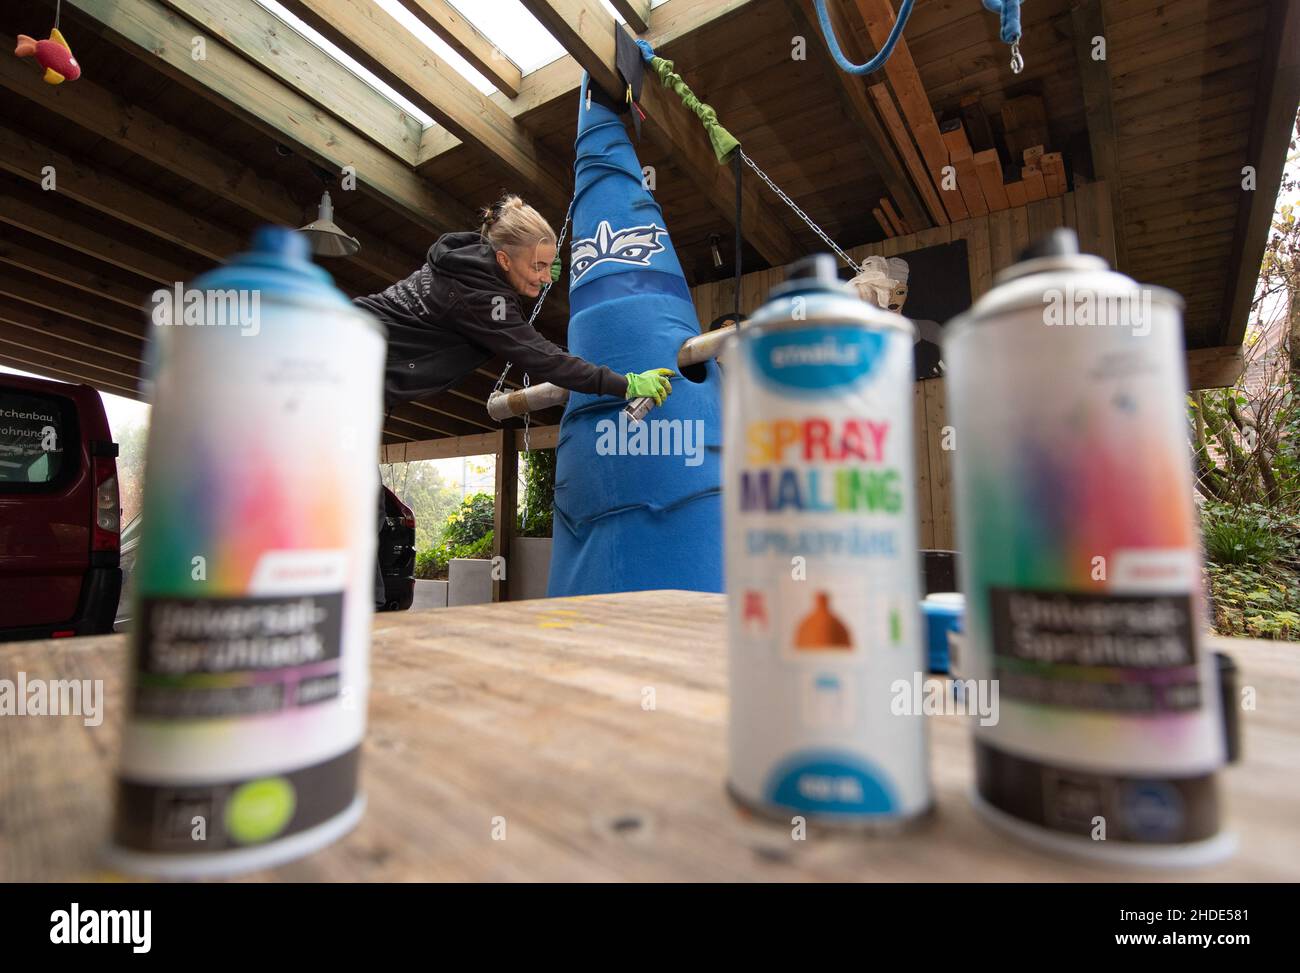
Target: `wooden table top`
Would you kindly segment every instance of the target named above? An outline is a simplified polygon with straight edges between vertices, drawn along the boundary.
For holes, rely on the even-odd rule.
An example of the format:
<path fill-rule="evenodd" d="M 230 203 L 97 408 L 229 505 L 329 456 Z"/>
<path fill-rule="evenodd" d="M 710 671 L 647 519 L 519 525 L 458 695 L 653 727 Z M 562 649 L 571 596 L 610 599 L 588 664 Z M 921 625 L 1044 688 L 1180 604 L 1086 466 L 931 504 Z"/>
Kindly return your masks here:
<path fill-rule="evenodd" d="M 1300 646 L 1259 641 L 1216 640 L 1240 665 L 1240 683 L 1257 689 L 1257 709 L 1242 714 L 1243 760 L 1224 773 L 1229 825 L 1241 838 L 1237 856 L 1218 867 L 1165 870 L 1108 867 L 1045 855 L 992 830 L 971 808 L 972 748 L 962 717 L 929 717 L 937 812 L 908 833 L 883 838 L 809 832 L 805 841 L 792 840 L 790 826 L 768 824 L 743 813 L 724 793 L 726 717 L 725 597 L 695 592 L 654 591 L 376 615 L 368 728 L 361 768 L 370 806 L 357 830 L 309 858 L 247 877 L 266 881 L 787 881 L 1117 881 L 1150 880 L 1295 881 L 1300 878 L 1300 729 L 1294 708 L 1300 697 Z M 125 635 L 0 645 L 0 678 L 104 679 L 104 721 L 88 728 L 80 717 L 0 717 L 0 881 L 114 880 L 96 860 L 111 817 L 110 789 L 122 719 Z M 505 818 L 505 840 L 493 840 L 493 818 Z M 654 710 L 642 706 L 645 688 L 654 688 Z"/>

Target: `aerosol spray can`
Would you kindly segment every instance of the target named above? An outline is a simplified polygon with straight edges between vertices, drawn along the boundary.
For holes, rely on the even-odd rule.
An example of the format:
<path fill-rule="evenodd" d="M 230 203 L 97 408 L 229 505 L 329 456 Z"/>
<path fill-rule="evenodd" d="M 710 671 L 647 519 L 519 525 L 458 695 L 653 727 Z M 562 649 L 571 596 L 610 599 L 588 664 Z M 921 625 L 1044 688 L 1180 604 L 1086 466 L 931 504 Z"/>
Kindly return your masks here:
<path fill-rule="evenodd" d="M 967 610 L 963 676 L 999 682 L 1000 714 L 995 725 L 974 725 L 978 808 L 996 823 L 1040 845 L 1098 859 L 1137 864 L 1200 864 L 1230 854 L 1234 843 L 1221 831 L 1215 772 L 1225 761 L 1223 715 L 1212 656 L 1202 643 L 1201 563 L 1185 412 L 1186 381 L 1179 296 L 1110 271 L 1103 259 L 1079 254 L 1074 232 L 1060 229 L 1031 248 L 972 309 L 948 326 L 944 347 L 949 414 L 955 426 L 956 507 Z"/>
<path fill-rule="evenodd" d="M 127 705 L 109 864 L 131 871 L 177 876 L 203 876 L 272 866 L 325 845 L 356 825 L 365 804 L 357 789 L 360 746 L 364 732 L 377 534 L 375 516 L 385 340 L 378 322 L 357 310 L 309 260 L 305 237 L 277 227 L 258 231 L 251 249 L 184 287 L 153 294 L 154 394 L 148 446 Z"/>
<path fill-rule="evenodd" d="M 819 255 L 796 263 L 749 323 L 728 341 L 728 374 L 725 386 L 725 549 L 729 620 L 730 702 L 729 791 L 740 804 L 772 817 L 851 826 L 894 825 L 920 815 L 931 807 L 923 716 L 910 705 L 910 688 L 925 672 L 920 621 L 912 413 L 913 327 L 901 316 L 869 306 L 838 280 L 834 257 Z"/>

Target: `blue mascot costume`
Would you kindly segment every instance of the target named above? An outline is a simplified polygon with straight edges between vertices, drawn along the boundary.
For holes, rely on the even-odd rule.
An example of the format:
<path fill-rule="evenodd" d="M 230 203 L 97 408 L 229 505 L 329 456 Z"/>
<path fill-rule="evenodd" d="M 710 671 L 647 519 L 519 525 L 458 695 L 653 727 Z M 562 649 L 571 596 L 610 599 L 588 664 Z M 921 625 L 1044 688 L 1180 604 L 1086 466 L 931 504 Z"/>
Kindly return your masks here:
<path fill-rule="evenodd" d="M 720 372 L 712 359 L 673 381 L 672 393 L 639 424 L 621 415 L 625 402 L 572 392 L 565 410 L 558 439 L 552 556 L 548 595 L 561 596 L 667 588 L 722 591 Z M 599 90 L 584 75 L 579 102 L 571 244 L 569 346 L 572 353 L 624 373 L 649 367 L 676 368 L 678 348 L 699 331 L 696 312 L 660 208 L 643 184 L 642 169 L 623 122 Z"/>

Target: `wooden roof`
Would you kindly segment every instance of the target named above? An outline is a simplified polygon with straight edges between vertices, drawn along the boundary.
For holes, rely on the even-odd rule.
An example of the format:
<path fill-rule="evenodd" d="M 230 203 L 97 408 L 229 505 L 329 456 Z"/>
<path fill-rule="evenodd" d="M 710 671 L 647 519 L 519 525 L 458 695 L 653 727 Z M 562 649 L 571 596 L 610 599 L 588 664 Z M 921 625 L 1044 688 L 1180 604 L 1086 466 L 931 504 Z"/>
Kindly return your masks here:
<path fill-rule="evenodd" d="M 305 223 L 341 165 L 355 165 L 359 191 L 334 191 L 337 221 L 363 242 L 358 256 L 325 263 L 342 289 L 352 295 L 375 291 L 414 270 L 439 232 L 471 228 L 473 211 L 509 187 L 535 202 L 558 227 L 569 191 L 581 64 L 607 75 L 613 34 L 590 28 L 595 0 L 525 0 L 572 54 L 517 80 L 499 57 L 501 91 L 483 97 L 409 34 L 369 55 L 393 24 L 370 0 L 289 0 L 288 6 L 444 124 L 427 129 L 250 0 L 64 0 L 62 28 L 83 68 L 82 80 L 48 87 L 29 61 L 0 57 L 0 362 L 134 396 L 147 330 L 142 305 L 153 288 L 195 275 L 238 248 L 260 222 Z M 908 110 L 909 62 L 935 122 L 979 106 L 999 138 L 1003 105 L 1022 94 L 1042 96 L 1049 149 L 1061 151 L 1074 182 L 1106 180 L 1114 201 L 1120 270 L 1185 294 L 1188 348 L 1239 344 L 1297 102 L 1295 6 L 1269 0 L 1034 0 L 1023 8 L 1025 72 L 1013 76 L 995 18 L 975 0 L 919 0 L 888 74 L 853 80 L 832 65 L 804 0 L 669 0 L 649 11 L 647 34 L 766 171 L 844 248 L 872 243 L 884 236 L 871 211 L 887 196 L 917 231 L 936 218 L 924 176 L 934 150 Z M 697 124 L 647 78 L 647 128 L 639 146 L 691 284 L 711 282 L 732 269 L 732 173 L 715 165 Z M 404 406 L 388 420 L 386 443 L 469 435 L 496 429 L 482 406 L 502 363 L 494 362 L 433 402 Z M 824 247 L 795 214 L 746 172 L 745 269 L 775 265 Z M 849 49 L 870 54 L 885 0 L 830 0 Z M 0 47 L 20 32 L 43 36 L 53 19 L 54 0 L 10 0 L 0 12 Z M 488 42 L 436 0 L 401 0 L 488 64 L 494 63 Z M 539 319 L 544 333 L 563 344 L 568 311 L 557 293 Z M 897 145 L 887 129 L 894 99 L 916 145 Z M 42 167 L 56 165 L 57 192 L 41 190 Z M 709 237 L 718 234 L 724 269 L 714 270 Z M 1093 36 L 1105 36 L 1106 59 L 1090 58 Z M 1255 166 L 1256 189 L 1242 190 L 1246 165 Z M 195 37 L 207 44 L 203 60 L 191 57 Z"/>

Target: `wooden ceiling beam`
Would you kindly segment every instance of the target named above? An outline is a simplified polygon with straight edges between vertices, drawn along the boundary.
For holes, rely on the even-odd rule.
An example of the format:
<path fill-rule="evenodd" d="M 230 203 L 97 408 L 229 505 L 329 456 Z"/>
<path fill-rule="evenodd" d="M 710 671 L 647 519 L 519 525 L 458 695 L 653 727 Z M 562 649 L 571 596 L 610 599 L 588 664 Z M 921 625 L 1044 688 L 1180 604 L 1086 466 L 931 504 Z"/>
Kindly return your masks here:
<path fill-rule="evenodd" d="M 41 107 L 106 139 L 269 222 L 294 227 L 315 217 L 294 205 L 284 187 L 262 177 L 239 160 L 173 126 L 139 106 L 127 102 L 89 79 L 73 88 L 49 90 L 38 77 L 15 59 L 0 59 L 0 88 L 40 101 Z M 352 230 L 362 249 L 348 261 L 389 282 L 409 273 L 417 262 L 415 256 L 400 253 L 385 241 L 362 229 Z M 340 221 L 346 223 L 346 194 L 336 193 Z M 15 43 L 11 37 L 0 32 L 0 48 Z"/>
<path fill-rule="evenodd" d="M 1075 58 L 1083 94 L 1085 115 L 1095 181 L 1105 182 L 1109 190 L 1115 221 L 1116 270 L 1128 272 L 1128 258 L 1123 205 L 1123 193 L 1112 98 L 1112 88 L 1108 61 L 1093 59 L 1093 37 L 1106 37 L 1106 28 L 1100 0 L 1082 0 L 1070 10 Z"/>
<path fill-rule="evenodd" d="M 8 313 L 18 303 L 33 313 L 37 310 L 81 322 L 98 336 L 106 350 L 141 361 L 140 346 L 147 327 L 147 320 L 144 301 L 134 312 L 52 285 L 48 280 L 5 265 L 0 267 L 0 297 L 7 298 L 0 313 Z M 94 343 L 88 332 L 86 340 Z"/>
<path fill-rule="evenodd" d="M 5 239 L 0 239 L 0 263 L 24 270 L 60 285 L 107 300 L 134 311 L 143 307 L 146 296 L 156 288 L 156 283 L 139 279 L 128 282 L 123 274 L 109 273 L 107 266 L 93 266 L 90 260 L 75 261 L 72 257 L 72 251 L 33 234 L 13 228 Z M 5 204 L 0 198 L 0 206 Z"/>
<path fill-rule="evenodd" d="M 423 127 L 421 121 L 377 90 L 274 13 L 251 0 L 161 0 L 165 4 L 315 104 L 402 161 L 413 164 L 418 153 Z"/>
<path fill-rule="evenodd" d="M 485 430 L 497 428 L 497 423 L 486 413 L 486 398 L 481 401 L 470 401 L 444 392 L 429 399 L 424 399 L 411 403 L 415 408 L 414 416 L 422 412 L 428 412 L 453 419 L 470 426 Z"/>
<path fill-rule="evenodd" d="M 872 107 L 865 79 L 842 71 L 832 60 L 823 40 L 822 46 L 823 56 L 817 59 L 832 87 L 837 90 L 847 107 L 847 114 L 856 121 L 865 134 L 862 144 L 872 166 L 880 175 L 906 222 L 917 230 L 928 228 L 936 223 L 947 223 L 947 217 L 923 169 L 916 172 L 905 168 L 900 155 L 904 146 L 894 146 Z M 809 38 L 820 37 L 811 0 L 786 0 L 796 34 Z M 919 199 L 907 175 L 910 170 L 921 192 Z M 857 59 L 856 45 L 852 45 L 847 56 Z M 932 198 L 934 209 L 929 212 L 922 205 L 922 199 L 930 207 Z"/>
<path fill-rule="evenodd" d="M 904 38 L 900 37 L 890 57 L 883 68 L 909 128 L 951 221 L 966 219 L 969 213 L 958 189 L 945 190 L 942 169 L 949 164 L 949 156 L 923 83 Z M 877 51 L 883 47 L 897 18 L 890 0 L 856 0 L 856 7 L 867 32 Z"/>
<path fill-rule="evenodd" d="M 25 302 L 23 298 L 13 298 L 13 284 L 7 281 L 2 284 L 7 300 L 0 301 L 0 317 L 12 327 L 44 335 L 57 342 L 86 349 L 82 354 L 94 355 L 98 354 L 111 355 L 120 367 L 125 368 L 133 375 L 138 373 L 145 359 L 143 334 L 145 326 L 142 320 L 134 335 L 103 323 L 89 324 L 43 306 Z"/>
<path fill-rule="evenodd" d="M 1296 137 L 1295 123 L 1300 92 L 1300 3 L 1273 0 L 1268 9 L 1268 25 L 1264 33 L 1268 47 L 1260 68 L 1247 160 L 1254 168 L 1254 191 L 1242 191 L 1231 253 L 1236 255 L 1224 299 L 1221 331 L 1225 345 L 1239 345 L 1243 341 L 1269 236 L 1276 199 L 1292 137 Z"/>
<path fill-rule="evenodd" d="M 30 199 L 40 191 L 18 192 L 0 182 L 0 222 L 20 228 L 43 238 L 145 278 L 156 283 L 167 284 L 192 278 L 198 263 L 176 263 L 172 258 L 144 249 L 124 240 L 110 228 L 100 226 L 108 220 L 83 221 L 65 210 L 81 208 L 70 202 L 60 205 L 62 201 L 46 199 L 39 206 Z"/>
<path fill-rule="evenodd" d="M 83 22 L 178 83 L 334 171 L 352 166 L 359 189 L 434 233 L 467 225 L 471 217 L 469 209 L 425 181 L 406 164 L 393 156 L 262 69 L 249 62 L 212 35 L 196 31 L 196 25 L 154 0 L 134 0 L 126 5 L 112 0 L 68 0 L 69 6 L 84 15 Z M 205 58 L 196 60 L 190 55 L 195 38 L 206 40 Z"/>
<path fill-rule="evenodd" d="M 574 100 L 580 88 L 583 68 L 573 56 L 567 54 L 524 76 L 519 96 L 513 99 L 499 93 L 490 96 L 490 100 L 516 120 L 565 100 Z M 739 12 L 756 0 L 669 0 L 651 11 L 649 30 L 638 32 L 657 49 L 693 32 Z M 419 171 L 429 171 L 444 153 L 456 148 L 461 142 L 441 128 L 426 129 L 417 164 Z"/>
<path fill-rule="evenodd" d="M 88 371 L 66 361 L 30 353 L 26 349 L 0 345 L 0 365 L 35 374 L 39 376 L 76 384 L 88 385 L 102 393 L 106 392 L 142 402 L 146 401 L 139 390 L 117 385 L 116 380 L 106 381 L 102 376 L 92 377 Z"/>
<path fill-rule="evenodd" d="M 54 191 L 85 206 L 143 230 L 170 244 L 184 248 L 208 260 L 218 261 L 238 251 L 245 242 L 242 235 L 214 224 L 112 174 L 108 170 L 85 164 L 12 129 L 0 125 L 0 167 L 39 186 L 48 167 L 53 167 Z"/>
<path fill-rule="evenodd" d="M 283 0 L 286 7 L 448 128 L 457 138 L 475 145 L 495 159 L 512 175 L 554 206 L 568 206 L 569 189 L 553 172 L 561 168 L 534 143 L 533 137 L 508 114 L 481 93 L 471 83 L 383 9 L 368 0 Z"/>
<path fill-rule="evenodd" d="M 1229 387 L 1233 387 L 1245 369 L 1245 364 L 1240 344 L 1233 346 L 1213 347 L 1190 350 L 1186 354 L 1186 361 L 1189 390 Z"/>
<path fill-rule="evenodd" d="M 611 0 L 612 5 L 624 19 L 633 32 L 640 34 L 648 31 L 652 12 L 651 0 Z"/>
<path fill-rule="evenodd" d="M 458 10 L 445 0 L 397 0 L 400 4 L 490 81 L 507 97 L 516 98 L 522 84 L 522 71 L 513 61 L 484 35 Z"/>
<path fill-rule="evenodd" d="M 521 0 L 522 4 L 548 31 L 606 93 L 618 104 L 622 103 L 623 85 L 615 64 L 615 31 L 622 29 L 597 0 Z"/>
<path fill-rule="evenodd" d="M 649 75 L 642 89 L 641 103 L 648 116 L 643 128 L 647 137 L 671 156 L 719 215 L 735 225 L 735 178 L 730 166 L 718 164 L 699 121 L 678 99 L 662 87 L 657 77 Z M 615 30 L 624 30 L 596 0 L 523 0 L 524 6 L 546 26 L 609 96 L 620 100 L 620 77 L 615 66 Z M 754 179 L 742 179 L 743 214 L 741 227 L 746 241 L 775 267 L 796 259 L 803 252 L 786 226 L 759 191 Z"/>
<path fill-rule="evenodd" d="M 115 366 L 107 366 L 92 360 L 89 355 L 69 354 L 70 347 L 53 342 L 47 337 L 7 326 L 0 316 L 0 355 L 25 362 L 27 370 L 39 373 L 54 371 L 62 373 L 54 376 L 75 375 L 81 380 L 101 390 L 124 396 L 138 391 L 138 379 L 135 374 Z M 24 364 L 10 367 L 25 368 Z"/>

